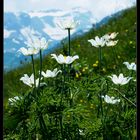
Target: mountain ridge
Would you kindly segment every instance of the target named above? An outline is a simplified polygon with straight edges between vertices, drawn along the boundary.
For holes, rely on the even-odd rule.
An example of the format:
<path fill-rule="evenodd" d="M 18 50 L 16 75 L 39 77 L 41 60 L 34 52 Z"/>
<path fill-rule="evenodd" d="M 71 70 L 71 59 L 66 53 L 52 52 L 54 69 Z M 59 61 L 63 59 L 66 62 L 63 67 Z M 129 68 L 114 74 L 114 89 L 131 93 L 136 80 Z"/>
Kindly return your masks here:
<path fill-rule="evenodd" d="M 25 42 L 26 38 L 25 37 L 21 32 L 23 30 L 28 27 L 30 27 L 33 29 L 37 36 L 44 37 L 48 40 L 48 39 L 52 39 L 52 44 L 50 49 L 54 48 L 56 44 L 60 43 L 60 42 L 63 38 L 67 37 L 67 32 L 63 31 L 55 25 L 58 20 L 58 17 L 67 17 L 73 15 L 74 19 L 75 20 L 79 20 L 81 25 L 71 32 L 73 36 L 77 35 L 81 35 L 86 32 L 87 32 L 92 28 L 98 28 L 102 25 L 106 23 L 111 17 L 112 16 L 107 16 L 104 18 L 99 22 L 96 21 L 91 12 L 86 10 L 79 7 L 71 9 L 73 10 L 69 11 L 57 10 L 57 9 L 42 11 L 37 12 L 40 13 L 45 13 L 42 16 L 34 12 L 33 11 L 29 13 L 24 12 L 14 13 L 8 12 L 4 13 L 4 70 L 9 70 L 19 66 L 20 65 L 20 61 L 24 61 L 25 57 L 19 54 L 17 54 L 17 50 L 22 47 L 26 46 L 24 42 Z M 118 12 L 120 13 L 113 16 L 116 16 L 118 15 L 122 12 Z M 34 17 L 32 14 L 34 13 Z M 96 25 L 95 27 L 93 26 Z"/>

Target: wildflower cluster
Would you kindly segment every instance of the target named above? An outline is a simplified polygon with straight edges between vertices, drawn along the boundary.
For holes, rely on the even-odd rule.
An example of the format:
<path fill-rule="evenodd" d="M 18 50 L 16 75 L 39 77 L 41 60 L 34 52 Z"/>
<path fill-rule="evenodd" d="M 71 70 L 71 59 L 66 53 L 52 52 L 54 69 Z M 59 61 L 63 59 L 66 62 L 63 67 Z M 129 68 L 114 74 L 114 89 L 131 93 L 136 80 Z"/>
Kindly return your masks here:
<path fill-rule="evenodd" d="M 32 38 L 29 38 L 25 43 L 27 46 L 27 48 L 22 47 L 22 48 L 19 49 L 19 53 L 20 51 L 24 56 L 25 54 L 25 56 L 38 54 L 40 50 L 44 50 L 48 48 L 48 46 L 51 41 L 51 40 L 48 41 L 48 43 L 44 37 L 40 39 L 35 36 L 32 36 Z"/>
<path fill-rule="evenodd" d="M 120 99 L 115 99 L 115 97 L 110 97 L 107 95 L 101 97 L 104 98 L 105 102 L 111 104 L 115 104 L 120 102 Z"/>
<path fill-rule="evenodd" d="M 79 22 L 77 20 L 76 22 L 71 18 L 67 20 L 61 21 L 57 24 L 60 28 L 64 30 L 68 30 L 68 55 L 66 56 L 61 53 L 58 55 L 54 53 L 50 54 L 52 61 L 55 59 L 54 63 L 56 63 L 58 67 L 50 70 L 49 69 L 45 70 L 43 68 L 42 55 L 42 51 L 48 48 L 51 41 L 44 38 L 39 38 L 33 35 L 29 37 L 26 43 L 27 47 L 26 48 L 22 47 L 17 51 L 26 56 L 30 56 L 32 60 L 32 72 L 29 76 L 26 72 L 20 79 L 24 84 L 28 86 L 29 92 L 23 94 L 23 96 L 16 96 L 13 98 L 9 98 L 8 101 L 13 114 L 21 113 L 23 116 L 21 120 L 19 120 L 15 133 L 19 135 L 19 139 L 58 139 L 62 140 L 69 139 L 110 139 L 114 138 L 114 131 L 119 127 L 125 127 L 125 123 L 118 126 L 111 125 L 115 123 L 118 124 L 121 122 L 118 118 L 122 118 L 122 112 L 127 112 L 129 108 L 136 107 L 133 97 L 129 96 L 130 83 L 134 77 L 133 72 L 136 71 L 136 65 L 133 61 L 130 65 L 129 62 L 122 62 L 132 73 L 126 77 L 123 75 L 127 75 L 123 71 L 116 69 L 116 74 L 113 70 L 112 74 L 102 75 L 101 71 L 106 72 L 106 67 L 102 66 L 104 60 L 102 58 L 102 48 L 106 46 L 114 46 L 118 44 L 118 40 L 114 40 L 119 33 L 115 32 L 108 34 L 106 34 L 101 37 L 97 36 L 93 39 L 86 40 L 86 42 L 90 42 L 92 46 L 93 46 L 99 49 L 98 59 L 93 60 L 92 65 L 97 71 L 95 75 L 94 69 L 90 70 L 89 64 L 79 67 L 75 70 L 73 65 L 75 61 L 80 60 L 78 55 L 70 56 L 71 48 L 70 31 L 78 26 Z M 35 70 L 34 55 L 40 54 L 39 70 Z M 74 72 L 74 77 L 71 76 L 72 69 Z M 131 119 L 129 123 L 132 123 Z"/>
<path fill-rule="evenodd" d="M 116 41 L 112 40 L 116 38 L 114 37 L 116 37 L 118 33 L 114 32 L 110 34 L 105 34 L 105 35 L 99 38 L 100 37 L 96 36 L 95 39 L 89 39 L 88 42 L 90 42 L 92 46 L 93 46 L 97 48 L 100 46 L 100 47 L 109 46 L 115 46 L 117 44 L 118 40 L 114 40 Z"/>

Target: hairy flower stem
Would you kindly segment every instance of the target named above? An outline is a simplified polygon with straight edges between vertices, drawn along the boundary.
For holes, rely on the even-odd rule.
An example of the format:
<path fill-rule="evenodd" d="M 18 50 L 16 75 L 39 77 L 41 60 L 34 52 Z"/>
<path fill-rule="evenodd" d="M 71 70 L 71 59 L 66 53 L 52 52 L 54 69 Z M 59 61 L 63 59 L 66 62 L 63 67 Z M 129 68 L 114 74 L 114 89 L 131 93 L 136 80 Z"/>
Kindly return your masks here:
<path fill-rule="evenodd" d="M 70 47 L 71 49 L 70 38 L 70 28 L 68 28 L 68 48 L 69 46 L 68 53 L 69 57 L 71 54 Z M 70 75 L 71 67 L 71 63 L 69 66 L 69 83 L 70 81 Z"/>
<path fill-rule="evenodd" d="M 71 54 L 70 47 L 71 49 L 70 38 L 71 40 L 70 35 L 70 30 L 72 29 L 68 28 L 68 48 L 69 46 L 68 53 L 69 57 Z M 69 66 L 69 72 L 68 76 L 69 74 L 68 79 L 69 84 L 71 81 L 71 74 L 70 76 L 71 68 L 71 63 Z M 72 98 L 70 101 L 70 107 L 72 103 Z M 68 90 L 69 92 L 69 96 L 70 94 L 70 88 Z"/>
<path fill-rule="evenodd" d="M 99 95 L 100 105 L 101 115 L 103 120 L 103 111 L 102 104 L 102 100 L 101 95 L 102 97 L 101 88 L 101 79 L 100 82 L 100 88 Z M 101 78 L 101 61 L 102 57 L 101 54 L 101 46 L 99 46 L 99 74 Z"/>
<path fill-rule="evenodd" d="M 100 80 L 100 89 L 99 93 L 100 107 L 101 115 L 101 119 L 103 126 L 104 130 L 103 133 L 104 140 L 106 136 L 106 129 L 104 119 L 103 112 L 102 101 L 102 97 L 101 99 L 102 94 L 101 91 L 102 93 L 101 87 L 101 78 Z M 102 57 L 102 53 L 101 46 L 99 46 L 99 73 L 100 79 L 101 77 L 101 71 Z"/>
<path fill-rule="evenodd" d="M 40 69 L 39 78 L 39 82 L 38 87 L 40 87 L 41 76 L 42 66 L 42 51 L 40 49 Z"/>
<path fill-rule="evenodd" d="M 65 77 L 66 79 L 65 75 L 66 73 L 65 72 L 66 66 L 64 63 L 62 69 L 63 74 L 62 83 L 60 84 L 64 85 L 62 87 L 61 99 L 60 104 L 61 108 L 63 105 L 63 97 L 65 96 L 63 96 L 65 92 L 66 88 L 65 90 Z M 64 139 L 63 136 L 63 118 L 62 113 L 60 110 L 59 119 L 60 126 L 61 134 L 61 138 Z"/>
<path fill-rule="evenodd" d="M 34 77 L 34 87 L 36 87 L 36 84 L 35 73 L 34 60 L 33 55 L 31 55 L 32 62 L 32 66 Z"/>
<path fill-rule="evenodd" d="M 70 52 L 70 28 L 68 28 L 68 48 L 69 46 L 68 52 L 69 57 L 71 55 Z"/>
<path fill-rule="evenodd" d="M 35 76 L 36 72 L 35 74 L 35 68 L 33 55 L 31 55 L 32 62 L 32 66 L 34 77 L 34 87 L 32 93 L 34 94 L 32 95 L 35 100 L 36 100 L 37 95 L 36 88 L 36 80 Z"/>
<path fill-rule="evenodd" d="M 38 116 L 40 125 L 43 138 L 43 139 L 47 139 L 47 133 L 46 135 L 47 131 L 46 125 L 42 114 L 42 113 L 38 111 Z M 38 90 L 37 91 L 37 92 L 39 96 L 39 90 L 41 78 L 42 64 L 42 52 L 40 49 L 40 65 L 39 78 Z M 37 101 L 37 103 L 38 103 L 38 102 Z"/>
<path fill-rule="evenodd" d="M 133 105 L 135 107 L 137 106 L 131 101 L 122 94 L 118 89 L 113 89 L 115 90 L 127 101 Z"/>
<path fill-rule="evenodd" d="M 64 64 L 62 69 L 63 73 L 62 84 L 63 85 L 62 88 L 61 98 L 60 105 L 62 105 L 63 100 L 63 96 L 65 92 L 65 64 Z"/>
<path fill-rule="evenodd" d="M 101 53 L 101 46 L 99 46 L 99 74 L 101 77 L 101 58 L 102 60 Z"/>

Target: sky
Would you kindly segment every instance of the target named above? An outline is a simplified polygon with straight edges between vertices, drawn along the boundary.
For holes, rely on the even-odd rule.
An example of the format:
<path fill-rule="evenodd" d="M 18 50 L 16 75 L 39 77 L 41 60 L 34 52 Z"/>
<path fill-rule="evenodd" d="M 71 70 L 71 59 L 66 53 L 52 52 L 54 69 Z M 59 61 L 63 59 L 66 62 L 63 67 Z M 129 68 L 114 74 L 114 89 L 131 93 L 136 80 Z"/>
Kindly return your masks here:
<path fill-rule="evenodd" d="M 81 7 L 86 9 L 92 11 L 92 13 L 97 14 L 104 14 L 108 13 L 113 12 L 118 9 L 120 8 L 121 9 L 132 6 L 135 2 L 136 4 L 136 0 L 4 0 L 4 12 L 10 11 L 14 12 L 21 11 L 36 11 L 43 10 L 54 9 L 69 10 L 74 7 Z"/>

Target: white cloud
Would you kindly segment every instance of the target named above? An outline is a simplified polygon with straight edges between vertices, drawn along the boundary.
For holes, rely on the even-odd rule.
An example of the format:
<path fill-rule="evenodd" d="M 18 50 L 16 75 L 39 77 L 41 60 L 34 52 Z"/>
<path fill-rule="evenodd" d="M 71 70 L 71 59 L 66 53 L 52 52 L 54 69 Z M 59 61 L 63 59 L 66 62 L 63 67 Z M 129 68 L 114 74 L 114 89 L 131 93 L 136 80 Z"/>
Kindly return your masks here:
<path fill-rule="evenodd" d="M 97 20 L 100 20 L 104 17 L 108 15 L 110 15 L 120 10 L 124 9 L 128 7 L 131 7 L 133 4 L 133 2 L 129 0 L 97 0 L 93 5 L 90 1 L 90 5 L 89 8 L 90 10 L 93 14 Z M 96 0 L 92 0 L 94 1 Z M 134 1 L 136 0 L 132 0 Z"/>
<path fill-rule="evenodd" d="M 110 9 L 113 6 L 111 5 L 119 4 L 125 7 L 126 7 L 133 4 L 134 3 L 136 3 L 136 0 L 67 0 L 69 1 L 63 0 L 30 0 L 26 0 L 22 1 L 16 0 L 4 0 L 4 11 L 24 11 L 39 10 L 56 9 L 68 10 L 74 7 L 81 7 L 86 8 L 92 11 L 99 11 L 99 9 L 103 11 Z M 101 7 L 103 7 L 106 9 L 101 9 Z"/>
<path fill-rule="evenodd" d="M 63 0 L 40 0 L 26 0 L 22 1 L 16 0 L 4 0 L 4 11 L 14 11 L 12 12 L 21 11 L 28 11 L 31 17 L 34 16 L 39 16 L 39 17 L 43 16 L 44 12 L 40 12 L 44 10 L 55 9 L 59 9 L 64 11 L 64 13 L 68 12 L 71 9 L 75 7 L 80 7 L 92 12 L 94 18 L 97 21 L 101 20 L 102 18 L 108 15 L 110 15 L 120 10 L 130 7 L 135 4 L 136 4 L 136 0 L 67 0 L 69 1 Z M 57 13 L 59 17 L 60 16 L 59 14 L 61 13 L 62 15 L 62 12 L 59 13 L 60 12 L 53 12 L 54 15 L 55 14 Z M 41 11 L 38 13 L 36 12 L 30 12 L 32 11 Z M 52 13 L 46 13 L 49 15 L 49 14 L 51 15 Z"/>

